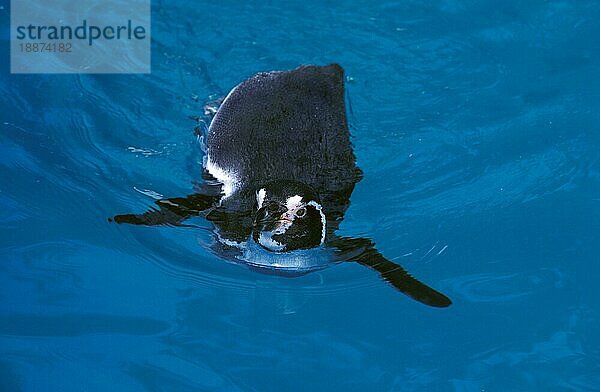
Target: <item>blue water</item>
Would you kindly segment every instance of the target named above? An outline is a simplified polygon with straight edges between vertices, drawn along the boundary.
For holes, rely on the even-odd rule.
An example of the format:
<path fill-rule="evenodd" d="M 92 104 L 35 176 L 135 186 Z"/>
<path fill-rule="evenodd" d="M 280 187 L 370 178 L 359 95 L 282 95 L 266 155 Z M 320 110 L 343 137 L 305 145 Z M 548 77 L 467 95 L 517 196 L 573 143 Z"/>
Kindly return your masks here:
<path fill-rule="evenodd" d="M 307 0 L 293 4 L 232 1 L 153 3 L 151 75 L 8 75 L 8 4 L 0 7 L 2 53 L 0 83 L 0 391 L 286 390 L 511 391 L 600 390 L 600 297 L 598 248 L 600 235 L 600 3 L 593 1 L 461 1 L 343 2 Z M 217 258 L 204 246 L 212 240 L 209 229 L 153 228 L 108 224 L 108 215 L 143 210 L 153 203 L 152 192 L 169 197 L 188 194 L 199 177 L 202 153 L 194 136 L 195 121 L 189 116 L 202 116 L 204 104 L 256 72 L 338 62 L 346 69 L 350 124 L 359 165 L 363 171 L 340 234 L 372 237 L 384 254 L 454 300 L 448 309 L 429 308 L 396 292 L 372 272 L 356 264 L 344 263 L 294 279 L 262 274 Z"/>

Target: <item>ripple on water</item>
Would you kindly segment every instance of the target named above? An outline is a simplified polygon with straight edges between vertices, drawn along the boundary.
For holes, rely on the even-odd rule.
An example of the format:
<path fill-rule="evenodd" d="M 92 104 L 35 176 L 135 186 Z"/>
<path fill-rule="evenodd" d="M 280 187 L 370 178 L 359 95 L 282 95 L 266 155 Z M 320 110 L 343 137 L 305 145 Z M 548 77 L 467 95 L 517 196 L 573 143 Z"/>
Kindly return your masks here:
<path fill-rule="evenodd" d="M 263 290 L 282 293 L 299 292 L 308 295 L 326 295 L 341 294 L 359 290 L 375 290 L 382 287 L 394 291 L 388 284 L 379 278 L 377 273 L 354 263 L 333 262 L 325 269 L 308 273 L 302 276 L 290 277 L 289 273 L 278 275 L 276 270 L 269 274 L 257 272 L 248 265 L 231 262 L 215 256 L 209 250 L 198 243 L 209 244 L 214 241 L 211 228 L 162 228 L 150 233 L 142 228 L 134 228 L 131 233 L 138 246 L 132 247 L 130 238 L 124 238 L 124 244 L 115 244 L 124 252 L 131 253 L 132 249 L 144 249 L 144 259 L 160 268 L 165 274 L 179 280 L 205 287 L 221 288 L 247 294 L 254 291 L 258 283 Z M 130 230 L 122 226 L 115 226 L 115 230 Z"/>
<path fill-rule="evenodd" d="M 562 287 L 563 283 L 563 275 L 561 271 L 557 269 L 542 268 L 533 272 L 501 273 L 497 272 L 493 273 L 485 273 L 459 276 L 446 281 L 458 298 L 461 297 L 468 302 L 492 302 L 505 303 L 512 302 L 531 295 L 540 295 L 547 290 L 551 290 Z"/>

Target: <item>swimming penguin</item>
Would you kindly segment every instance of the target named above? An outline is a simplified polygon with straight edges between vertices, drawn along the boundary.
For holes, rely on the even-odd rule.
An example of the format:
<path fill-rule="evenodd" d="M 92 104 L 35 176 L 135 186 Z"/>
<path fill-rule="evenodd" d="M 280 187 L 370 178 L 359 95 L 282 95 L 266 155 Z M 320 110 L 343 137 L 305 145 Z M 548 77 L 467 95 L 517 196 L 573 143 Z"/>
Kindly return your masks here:
<path fill-rule="evenodd" d="M 356 184 L 362 177 L 362 171 L 357 167 L 347 123 L 344 96 L 344 73 L 340 65 L 334 64 L 326 66 L 305 66 L 289 71 L 262 72 L 239 84 L 227 95 L 214 115 L 206 135 L 206 152 L 203 163 L 203 184 L 190 196 L 156 200 L 157 207 L 142 214 L 118 215 L 111 219 L 116 222 L 143 225 L 184 225 L 184 221 L 193 216 L 202 216 L 215 225 L 216 244 L 222 257 L 243 260 L 255 268 L 266 267 L 274 271 L 278 269 L 309 271 L 312 265 L 305 263 L 311 252 L 322 251 L 321 258 L 330 256 L 334 259 L 355 262 L 378 272 L 382 278 L 400 291 L 416 300 L 431 306 L 446 307 L 452 303 L 449 298 L 412 277 L 400 266 L 386 259 L 369 239 L 337 236 L 336 232 L 350 203 L 350 197 Z"/>

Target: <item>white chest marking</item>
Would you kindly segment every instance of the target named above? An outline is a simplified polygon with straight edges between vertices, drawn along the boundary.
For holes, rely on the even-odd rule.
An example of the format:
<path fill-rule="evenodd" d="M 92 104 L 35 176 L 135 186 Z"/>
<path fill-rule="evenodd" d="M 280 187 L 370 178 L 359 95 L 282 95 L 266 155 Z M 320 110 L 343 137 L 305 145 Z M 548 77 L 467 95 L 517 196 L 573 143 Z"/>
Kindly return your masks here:
<path fill-rule="evenodd" d="M 261 188 L 257 193 L 257 201 L 258 209 L 262 208 L 264 201 L 266 197 L 266 190 L 263 188 Z"/>
<path fill-rule="evenodd" d="M 271 250 L 274 251 L 279 251 L 284 250 L 285 246 L 272 238 L 272 232 L 267 233 L 261 232 L 259 236 L 259 243 L 266 248 Z"/>

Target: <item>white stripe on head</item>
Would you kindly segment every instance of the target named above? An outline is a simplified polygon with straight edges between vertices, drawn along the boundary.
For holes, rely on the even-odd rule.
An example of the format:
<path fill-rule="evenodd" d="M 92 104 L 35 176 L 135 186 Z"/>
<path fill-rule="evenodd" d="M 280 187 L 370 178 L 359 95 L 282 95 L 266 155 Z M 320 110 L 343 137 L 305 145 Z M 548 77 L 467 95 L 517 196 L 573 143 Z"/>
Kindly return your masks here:
<path fill-rule="evenodd" d="M 300 207 L 302 203 L 302 196 L 297 195 L 293 195 L 295 196 L 289 197 L 286 201 L 286 206 L 288 210 L 288 211 L 292 211 Z"/>
<path fill-rule="evenodd" d="M 326 232 L 326 217 L 323 211 L 322 210 L 322 206 L 318 203 L 314 201 L 311 201 L 306 204 L 314 207 L 319 211 L 321 218 L 322 227 L 321 244 L 323 244 L 325 240 Z"/>
<path fill-rule="evenodd" d="M 256 195 L 258 207 L 259 209 L 263 207 L 262 206 L 266 197 L 266 190 L 263 188 L 261 188 L 257 193 Z"/>

